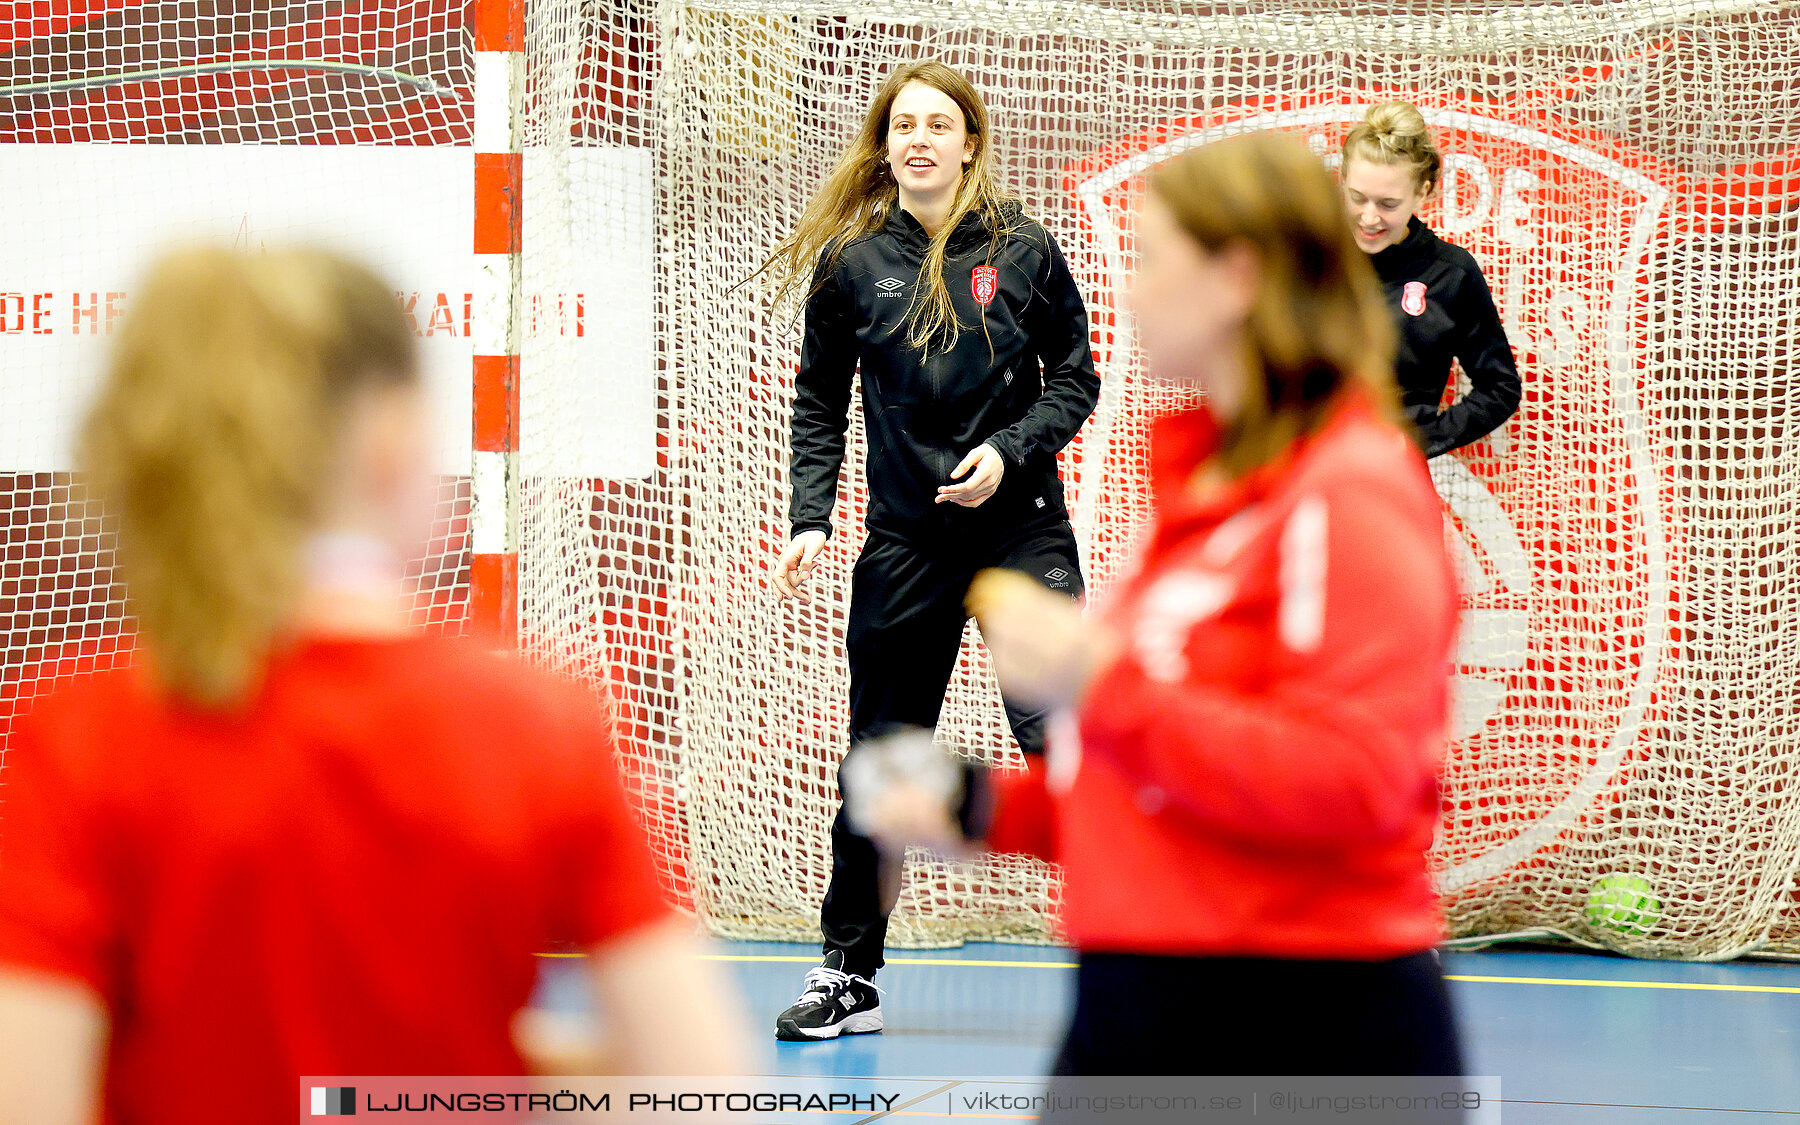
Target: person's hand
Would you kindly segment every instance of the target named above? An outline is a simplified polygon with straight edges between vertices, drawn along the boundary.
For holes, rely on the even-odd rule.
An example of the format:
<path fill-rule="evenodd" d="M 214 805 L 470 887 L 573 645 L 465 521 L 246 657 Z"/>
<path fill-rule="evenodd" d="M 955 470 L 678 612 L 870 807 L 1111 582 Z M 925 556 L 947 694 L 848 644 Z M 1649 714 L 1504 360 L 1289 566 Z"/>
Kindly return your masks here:
<path fill-rule="evenodd" d="M 966 455 L 950 475 L 957 483 L 939 487 L 935 503 L 952 503 L 967 507 L 977 507 L 993 495 L 1000 485 L 1005 469 L 1004 457 L 990 445 L 984 443 Z"/>
<path fill-rule="evenodd" d="M 808 604 L 812 599 L 811 592 L 805 586 L 826 543 L 826 534 L 819 530 L 808 530 L 794 537 L 775 562 L 771 582 L 779 601 L 785 602 L 794 599 Z"/>
<path fill-rule="evenodd" d="M 1077 602 L 1016 571 L 989 568 L 976 576 L 966 597 L 966 607 L 975 618 L 992 658 L 1002 692 L 1013 702 L 1036 709 L 1076 704 L 1095 675 L 1116 658 L 1120 644 L 1111 632 L 1085 619 Z"/>
<path fill-rule="evenodd" d="M 617 1045 L 603 1036 L 588 1014 L 573 1014 L 528 1006 L 515 1014 L 511 1027 L 513 1042 L 530 1074 L 541 1076 L 561 1076 L 610 1075 L 623 1073 Z"/>
<path fill-rule="evenodd" d="M 901 782 L 885 788 L 867 803 L 860 825 L 863 832 L 874 840 L 880 850 L 890 856 L 903 857 L 908 846 L 922 847 L 947 858 L 957 859 L 973 857 L 980 849 L 964 836 L 942 794 L 916 782 Z"/>
<path fill-rule="evenodd" d="M 953 755 L 935 744 L 930 728 L 905 728 L 854 746 L 840 767 L 839 779 L 848 821 L 855 831 L 873 840 L 885 855 L 902 858 L 908 845 L 923 847 L 956 859 L 973 854 L 978 847 L 968 839 L 958 818 L 971 797 L 966 791 L 971 771 Z"/>

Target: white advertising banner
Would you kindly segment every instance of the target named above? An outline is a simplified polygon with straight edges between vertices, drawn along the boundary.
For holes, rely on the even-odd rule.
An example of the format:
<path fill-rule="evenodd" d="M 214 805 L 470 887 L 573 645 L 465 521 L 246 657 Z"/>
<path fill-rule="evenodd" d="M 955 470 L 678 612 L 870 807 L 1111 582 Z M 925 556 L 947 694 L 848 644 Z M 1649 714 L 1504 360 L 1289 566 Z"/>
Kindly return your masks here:
<path fill-rule="evenodd" d="M 443 147 L 51 144 L 3 146 L 0 169 L 0 471 L 58 471 L 70 468 L 73 433 L 105 360 L 107 339 L 130 309 L 132 287 L 152 254 L 197 241 L 255 250 L 280 245 L 322 245 L 356 256 L 390 280 L 419 335 L 425 373 L 433 390 L 444 473 L 467 474 L 470 460 L 470 354 L 475 307 L 471 245 L 471 149 Z M 573 236 L 554 256 L 569 265 L 558 291 L 525 295 L 525 328 L 573 335 L 573 348 L 546 350 L 575 370 L 522 372 L 521 379 L 555 379 L 558 393 L 522 396 L 521 453 L 524 471 L 595 477 L 638 477 L 653 471 L 655 451 L 651 187 L 648 153 L 602 148 L 580 152 L 570 178 Z"/>

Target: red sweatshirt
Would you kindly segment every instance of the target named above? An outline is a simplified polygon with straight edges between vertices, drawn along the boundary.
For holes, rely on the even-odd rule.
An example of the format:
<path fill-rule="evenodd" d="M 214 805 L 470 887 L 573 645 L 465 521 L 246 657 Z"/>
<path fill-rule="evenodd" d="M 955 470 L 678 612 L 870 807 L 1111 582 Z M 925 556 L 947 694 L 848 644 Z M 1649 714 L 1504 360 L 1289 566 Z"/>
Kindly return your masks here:
<path fill-rule="evenodd" d="M 1065 865 L 1065 926 L 1075 946 L 1090 951 L 1376 960 L 1419 952 L 1440 937 L 1440 917 L 1424 860 L 1439 813 L 1437 778 L 1445 745 L 1457 600 L 1437 498 L 1417 449 L 1362 401 L 1346 400 L 1314 435 L 1221 492 L 1197 499 L 1188 483 L 1217 445 L 1218 427 L 1204 409 L 1164 419 L 1153 436 L 1156 518 L 1136 574 L 1122 582 L 1101 618 L 1125 640 L 1124 655 L 1092 683 L 1076 719 L 1051 737 L 1049 769 L 1011 777 L 1001 791 L 990 848 L 1038 852 Z"/>

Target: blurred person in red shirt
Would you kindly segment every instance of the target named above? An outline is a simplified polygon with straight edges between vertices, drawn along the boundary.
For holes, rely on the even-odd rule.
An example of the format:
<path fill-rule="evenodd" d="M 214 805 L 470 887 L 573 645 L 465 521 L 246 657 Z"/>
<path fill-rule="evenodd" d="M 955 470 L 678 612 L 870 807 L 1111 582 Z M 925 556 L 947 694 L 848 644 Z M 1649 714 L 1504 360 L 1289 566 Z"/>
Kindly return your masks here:
<path fill-rule="evenodd" d="M 1132 303 L 1137 333 L 1153 373 L 1203 390 L 1204 405 L 1160 420 L 1153 437 L 1154 517 L 1135 569 L 1088 615 L 1017 573 L 985 571 L 969 599 L 1010 696 L 1061 710 L 1045 768 L 1007 776 L 986 802 L 955 784 L 924 785 L 919 769 L 902 768 L 854 814 L 891 847 L 910 839 L 953 851 L 972 838 L 990 850 L 1034 852 L 1063 864 L 1065 932 L 1081 954 L 1074 1015 L 1057 1064 L 1058 1074 L 1459 1075 L 1463 1066 L 1452 1011 L 1433 950 L 1442 926 L 1425 859 L 1437 823 L 1457 602 L 1437 498 L 1420 455 L 1398 424 L 1392 386 L 1393 332 L 1375 276 L 1346 229 L 1333 179 L 1299 139 L 1271 132 L 1230 139 L 1183 154 L 1152 172 L 1139 221 Z"/>
<path fill-rule="evenodd" d="M 84 680 L 46 701 L 15 732 L 0 798 L 0 1122 L 59 1125 L 99 1120 L 140 1125 L 292 1120 L 300 1075 L 519 1075 L 526 1068 L 510 1028 L 534 987 L 534 954 L 564 942 L 589 950 L 598 1002 L 622 1029 L 620 1066 L 638 1072 L 703 1074 L 738 1070 L 749 1060 L 731 994 L 690 930 L 661 900 L 649 852 L 616 773 L 608 724 L 592 697 L 468 642 L 428 638 L 409 629 L 401 604 L 403 561 L 425 544 L 436 497 L 430 427 L 413 337 L 389 285 L 341 258 L 302 250 L 251 256 L 197 249 L 161 260 L 142 285 L 78 444 L 84 479 L 117 523 L 120 567 L 138 629 L 138 666 Z"/>

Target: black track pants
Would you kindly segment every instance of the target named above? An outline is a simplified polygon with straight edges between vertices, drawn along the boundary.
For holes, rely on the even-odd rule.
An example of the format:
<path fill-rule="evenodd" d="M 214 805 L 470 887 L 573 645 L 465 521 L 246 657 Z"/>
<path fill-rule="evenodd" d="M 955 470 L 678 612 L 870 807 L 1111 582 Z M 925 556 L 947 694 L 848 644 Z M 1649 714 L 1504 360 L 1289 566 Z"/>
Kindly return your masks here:
<path fill-rule="evenodd" d="M 1071 525 L 1063 521 L 1027 531 L 991 545 L 920 545 L 872 533 L 855 565 L 850 598 L 847 649 L 851 685 L 850 732 L 852 746 L 901 726 L 935 727 L 958 655 L 967 617 L 963 603 L 974 573 L 989 567 L 1016 569 L 1076 598 L 1084 592 L 1078 555 Z M 846 971 L 868 977 L 882 966 L 889 903 L 881 901 L 882 872 L 874 844 L 849 830 L 841 806 L 832 826 L 833 870 L 820 913 L 825 950 L 843 949 Z M 1007 718 L 1023 752 L 1034 755 L 1044 750 L 1043 714 L 1006 703 Z"/>

